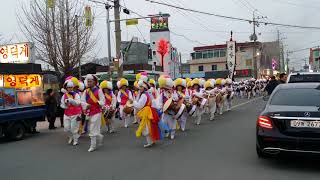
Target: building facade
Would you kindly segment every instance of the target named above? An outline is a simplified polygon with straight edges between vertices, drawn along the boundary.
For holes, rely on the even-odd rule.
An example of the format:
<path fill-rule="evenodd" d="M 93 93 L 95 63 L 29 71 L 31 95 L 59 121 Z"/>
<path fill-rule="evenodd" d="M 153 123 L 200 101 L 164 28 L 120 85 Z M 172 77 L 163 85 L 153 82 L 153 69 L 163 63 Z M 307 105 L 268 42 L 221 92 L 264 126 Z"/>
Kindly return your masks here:
<path fill-rule="evenodd" d="M 320 48 L 311 48 L 310 51 L 309 59 L 310 69 L 311 70 L 314 72 L 320 72 L 320 62 L 319 64 L 320 58 Z"/>
<path fill-rule="evenodd" d="M 257 42 L 255 44 L 252 42 L 247 42 L 243 43 L 236 43 L 236 63 L 234 77 L 237 78 L 249 78 L 253 77 L 255 68 L 254 67 L 253 59 L 256 59 L 256 67 L 258 78 L 262 77 L 266 75 L 266 69 L 272 69 L 272 60 L 276 60 L 278 62 L 279 57 L 280 49 L 276 42 L 269 42 L 265 43 Z M 211 74 L 216 74 L 215 77 L 218 75 L 226 75 L 222 72 L 228 71 L 227 62 L 227 44 L 219 44 L 221 45 L 204 46 L 198 47 L 194 47 L 194 50 L 191 54 L 191 60 L 187 61 L 190 66 L 190 73 L 199 73 L 203 72 L 208 75 Z"/>

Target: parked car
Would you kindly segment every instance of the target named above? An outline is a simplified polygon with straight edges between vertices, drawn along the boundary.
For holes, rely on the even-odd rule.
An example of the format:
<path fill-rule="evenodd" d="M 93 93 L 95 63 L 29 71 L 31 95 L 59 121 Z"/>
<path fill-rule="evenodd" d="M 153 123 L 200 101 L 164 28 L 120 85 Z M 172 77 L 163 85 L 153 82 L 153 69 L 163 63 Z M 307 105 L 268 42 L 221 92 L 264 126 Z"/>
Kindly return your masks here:
<path fill-rule="evenodd" d="M 259 157 L 267 157 L 278 154 L 282 152 L 311 153 L 320 153 L 320 83 L 291 83 L 287 84 L 282 84 L 277 86 L 277 87 L 271 95 L 263 111 L 257 119 L 256 128 L 256 152 Z"/>
<path fill-rule="evenodd" d="M 292 73 L 289 75 L 287 79 L 287 83 L 297 83 L 314 82 L 320 82 L 320 73 L 316 72 L 302 72 L 298 73 Z"/>

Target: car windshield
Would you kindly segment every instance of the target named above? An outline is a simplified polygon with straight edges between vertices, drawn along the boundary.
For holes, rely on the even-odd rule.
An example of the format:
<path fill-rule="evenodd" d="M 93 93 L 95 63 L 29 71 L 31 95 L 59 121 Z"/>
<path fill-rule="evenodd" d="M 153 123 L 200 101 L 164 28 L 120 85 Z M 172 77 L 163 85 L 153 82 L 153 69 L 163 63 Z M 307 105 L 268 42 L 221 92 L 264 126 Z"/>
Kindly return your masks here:
<path fill-rule="evenodd" d="M 291 75 L 289 81 L 287 82 L 291 83 L 306 82 L 320 82 L 320 74 L 306 74 L 302 75 Z"/>
<path fill-rule="evenodd" d="M 318 89 L 302 88 L 298 88 L 300 89 L 281 89 L 276 92 L 275 93 L 270 101 L 270 105 L 278 105 L 297 106 L 319 106 L 320 104 L 320 90 Z"/>

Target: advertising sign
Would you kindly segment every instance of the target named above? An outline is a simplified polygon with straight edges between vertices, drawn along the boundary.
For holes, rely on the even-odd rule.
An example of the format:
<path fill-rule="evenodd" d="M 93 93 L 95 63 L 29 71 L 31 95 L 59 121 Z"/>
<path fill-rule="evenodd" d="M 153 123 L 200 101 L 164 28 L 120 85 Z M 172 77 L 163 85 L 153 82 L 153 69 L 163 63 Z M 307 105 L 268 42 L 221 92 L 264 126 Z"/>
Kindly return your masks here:
<path fill-rule="evenodd" d="M 0 63 L 31 63 L 31 44 L 29 43 L 17 43 L 19 44 L 4 45 L 0 46 Z"/>
<path fill-rule="evenodd" d="M 40 75 L 34 74 L 30 74 L 26 75 L 5 75 L 3 76 L 4 86 L 6 88 L 25 88 L 36 87 L 40 87 L 42 83 L 42 80 Z"/>
<path fill-rule="evenodd" d="M 159 15 L 159 17 L 152 17 L 151 20 L 151 31 L 168 31 L 169 29 L 168 22 L 169 14 L 163 14 Z"/>

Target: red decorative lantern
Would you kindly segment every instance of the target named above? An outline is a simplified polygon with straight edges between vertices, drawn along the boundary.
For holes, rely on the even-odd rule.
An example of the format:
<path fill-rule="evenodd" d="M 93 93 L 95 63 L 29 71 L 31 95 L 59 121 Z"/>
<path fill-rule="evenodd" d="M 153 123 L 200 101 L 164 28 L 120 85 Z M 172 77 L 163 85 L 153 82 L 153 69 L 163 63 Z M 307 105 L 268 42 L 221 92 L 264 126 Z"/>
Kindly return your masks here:
<path fill-rule="evenodd" d="M 160 39 L 158 43 L 157 52 L 160 54 L 161 58 L 162 71 L 164 72 L 164 58 L 165 56 L 168 52 L 169 47 L 169 43 L 168 41 L 164 39 Z"/>

